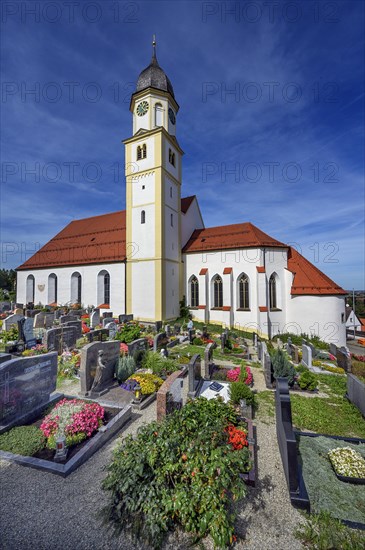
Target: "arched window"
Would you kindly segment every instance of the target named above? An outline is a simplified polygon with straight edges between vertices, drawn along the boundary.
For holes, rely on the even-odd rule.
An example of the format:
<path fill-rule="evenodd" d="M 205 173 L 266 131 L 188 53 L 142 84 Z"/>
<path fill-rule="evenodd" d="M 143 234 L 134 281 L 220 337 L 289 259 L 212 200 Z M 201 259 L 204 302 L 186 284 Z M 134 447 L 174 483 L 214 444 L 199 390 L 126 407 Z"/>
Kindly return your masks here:
<path fill-rule="evenodd" d="M 198 307 L 199 305 L 199 283 L 197 278 L 194 274 L 190 279 L 189 286 L 190 286 L 189 291 L 190 289 L 190 306 L 193 307 Z"/>
<path fill-rule="evenodd" d="M 238 308 L 241 309 L 249 309 L 249 280 L 247 275 L 243 273 L 239 276 L 238 281 Z"/>
<path fill-rule="evenodd" d="M 221 277 L 217 274 L 213 279 L 213 307 L 218 308 L 224 307 L 223 306 L 223 283 Z"/>
<path fill-rule="evenodd" d="M 147 148 L 146 144 L 142 144 L 142 145 L 137 146 L 137 160 L 145 159 L 147 156 Z"/>
<path fill-rule="evenodd" d="M 99 306 L 103 304 L 110 305 L 110 275 L 105 269 L 99 272 L 97 279 L 97 302 Z"/>
<path fill-rule="evenodd" d="M 71 303 L 76 303 L 81 304 L 82 302 L 82 278 L 80 273 L 76 272 L 74 272 L 71 277 Z"/>
<path fill-rule="evenodd" d="M 48 278 L 48 304 L 57 304 L 58 295 L 58 280 L 56 275 L 54 274 L 50 274 Z"/>
<path fill-rule="evenodd" d="M 33 275 L 29 275 L 27 278 L 26 283 L 26 302 L 29 303 L 34 303 L 35 295 L 35 279 Z"/>
<path fill-rule="evenodd" d="M 163 126 L 163 107 L 161 103 L 156 103 L 155 106 L 155 126 Z"/>
<path fill-rule="evenodd" d="M 276 273 L 274 273 L 270 276 L 269 283 L 269 299 L 270 309 L 276 309 L 278 308 L 277 297 L 277 277 Z"/>
<path fill-rule="evenodd" d="M 141 224 L 145 224 L 146 217 L 145 212 L 143 209 L 141 212 Z"/>

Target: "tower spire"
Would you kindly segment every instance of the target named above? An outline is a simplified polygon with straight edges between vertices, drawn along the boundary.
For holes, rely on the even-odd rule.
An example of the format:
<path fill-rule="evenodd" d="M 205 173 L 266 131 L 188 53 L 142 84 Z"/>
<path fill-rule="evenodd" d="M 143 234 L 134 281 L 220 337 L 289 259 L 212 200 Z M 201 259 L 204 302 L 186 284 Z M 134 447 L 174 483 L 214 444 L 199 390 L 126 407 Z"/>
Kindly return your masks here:
<path fill-rule="evenodd" d="M 156 37 L 154 33 L 153 35 L 153 39 L 152 44 L 153 48 L 152 57 L 152 62 L 157 62 L 156 51 Z"/>

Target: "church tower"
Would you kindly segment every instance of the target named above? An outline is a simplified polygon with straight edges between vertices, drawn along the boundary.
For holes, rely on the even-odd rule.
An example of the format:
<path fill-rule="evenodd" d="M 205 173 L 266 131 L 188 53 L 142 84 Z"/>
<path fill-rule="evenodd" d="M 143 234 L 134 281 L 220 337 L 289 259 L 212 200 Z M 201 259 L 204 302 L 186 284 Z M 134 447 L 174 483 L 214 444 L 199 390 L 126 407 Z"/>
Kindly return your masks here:
<path fill-rule="evenodd" d="M 126 265 L 127 313 L 133 313 L 135 319 L 147 321 L 156 321 L 176 318 L 179 314 L 179 302 L 182 288 L 181 239 L 181 162 L 183 153 L 176 139 L 176 117 L 179 107 L 175 99 L 172 84 L 158 63 L 156 55 L 156 44 L 154 39 L 151 64 L 140 73 L 135 91 L 131 98 L 130 108 L 133 119 L 133 136 L 125 140 L 126 206 L 126 240 L 127 260 Z"/>

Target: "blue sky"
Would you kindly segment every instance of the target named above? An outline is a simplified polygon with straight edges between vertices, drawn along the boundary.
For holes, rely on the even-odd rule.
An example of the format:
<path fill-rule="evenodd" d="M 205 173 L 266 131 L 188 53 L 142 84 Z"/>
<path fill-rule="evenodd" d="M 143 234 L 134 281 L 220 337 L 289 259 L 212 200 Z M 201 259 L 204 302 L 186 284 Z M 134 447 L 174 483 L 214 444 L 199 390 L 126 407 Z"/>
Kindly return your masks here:
<path fill-rule="evenodd" d="M 125 208 L 124 151 L 121 141 L 132 134 L 129 98 L 141 70 L 150 63 L 152 34 L 156 32 L 158 61 L 171 79 L 180 108 L 177 119 L 177 137 L 184 152 L 182 196 L 197 194 L 206 226 L 250 221 L 280 241 L 292 244 L 308 259 L 346 289 L 364 289 L 364 5 L 361 1 L 311 2 L 204 2 L 186 1 L 138 2 L 80 1 L 71 7 L 58 0 L 51 2 L 3 2 L 2 7 L 2 59 L 1 148 L 2 152 L 1 213 L 2 268 L 16 267 L 72 220 L 118 210 Z"/>

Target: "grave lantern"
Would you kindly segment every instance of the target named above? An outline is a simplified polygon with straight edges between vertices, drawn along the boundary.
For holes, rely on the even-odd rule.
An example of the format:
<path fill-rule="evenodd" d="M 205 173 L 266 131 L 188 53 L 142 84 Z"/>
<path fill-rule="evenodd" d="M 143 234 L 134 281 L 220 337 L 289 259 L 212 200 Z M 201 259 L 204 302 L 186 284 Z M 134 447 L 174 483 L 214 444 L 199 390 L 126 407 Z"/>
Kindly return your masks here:
<path fill-rule="evenodd" d="M 60 436 L 56 439 L 56 451 L 54 459 L 57 462 L 63 461 L 66 459 L 68 451 L 66 444 L 66 439 L 64 435 Z"/>
<path fill-rule="evenodd" d="M 135 399 L 135 401 L 139 402 L 141 399 L 141 387 L 138 381 L 134 389 Z"/>

